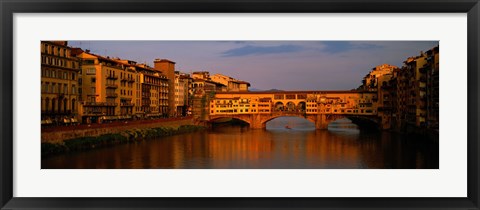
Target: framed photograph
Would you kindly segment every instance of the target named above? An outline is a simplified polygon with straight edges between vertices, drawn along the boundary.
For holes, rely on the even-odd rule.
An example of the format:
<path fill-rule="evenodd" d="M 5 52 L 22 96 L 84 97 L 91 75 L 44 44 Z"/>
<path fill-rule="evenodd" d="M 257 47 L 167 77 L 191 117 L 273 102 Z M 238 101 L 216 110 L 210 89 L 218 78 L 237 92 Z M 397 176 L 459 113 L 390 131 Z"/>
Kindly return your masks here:
<path fill-rule="evenodd" d="M 478 0 L 458 1 L 347 1 L 329 2 L 255 1 L 251 2 L 191 1 L 172 2 L 159 0 L 142 2 L 126 1 L 73 2 L 59 1 L 2 1 L 1 112 L 1 209 L 104 208 L 153 209 L 332 209 L 378 208 L 415 209 L 478 209 L 478 59 Z"/>

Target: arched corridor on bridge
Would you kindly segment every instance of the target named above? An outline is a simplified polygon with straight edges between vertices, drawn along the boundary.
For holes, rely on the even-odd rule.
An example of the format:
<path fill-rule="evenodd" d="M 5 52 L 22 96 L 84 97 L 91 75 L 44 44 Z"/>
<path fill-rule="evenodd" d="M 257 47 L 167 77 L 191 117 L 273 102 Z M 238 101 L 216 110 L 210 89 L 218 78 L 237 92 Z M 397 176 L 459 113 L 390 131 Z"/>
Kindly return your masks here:
<path fill-rule="evenodd" d="M 297 110 L 301 112 L 304 112 L 306 109 L 306 102 L 299 102 L 297 106 Z"/>
<path fill-rule="evenodd" d="M 284 104 L 282 102 L 278 102 L 275 104 L 274 111 L 284 111 Z"/>
<path fill-rule="evenodd" d="M 285 111 L 289 112 L 296 111 L 296 107 L 294 103 L 292 102 L 287 102 Z"/>

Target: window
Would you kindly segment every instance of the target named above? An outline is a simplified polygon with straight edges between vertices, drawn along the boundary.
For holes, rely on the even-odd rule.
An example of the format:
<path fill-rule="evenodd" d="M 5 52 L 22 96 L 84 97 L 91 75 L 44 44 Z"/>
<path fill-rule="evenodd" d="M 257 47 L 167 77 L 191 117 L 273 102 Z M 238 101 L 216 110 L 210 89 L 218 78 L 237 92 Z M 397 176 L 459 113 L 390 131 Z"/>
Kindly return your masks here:
<path fill-rule="evenodd" d="M 298 94 L 297 97 L 297 99 L 306 99 L 307 97 L 307 95 L 305 94 Z"/>
<path fill-rule="evenodd" d="M 86 70 L 86 74 L 89 75 L 95 74 L 96 73 L 96 69 L 94 68 L 87 68 Z"/>
<path fill-rule="evenodd" d="M 88 65 L 94 65 L 95 64 L 95 60 L 91 59 L 86 59 L 88 60 L 83 60 L 83 64 Z"/>
<path fill-rule="evenodd" d="M 91 78 L 91 83 L 96 83 L 96 78 L 94 77 Z"/>

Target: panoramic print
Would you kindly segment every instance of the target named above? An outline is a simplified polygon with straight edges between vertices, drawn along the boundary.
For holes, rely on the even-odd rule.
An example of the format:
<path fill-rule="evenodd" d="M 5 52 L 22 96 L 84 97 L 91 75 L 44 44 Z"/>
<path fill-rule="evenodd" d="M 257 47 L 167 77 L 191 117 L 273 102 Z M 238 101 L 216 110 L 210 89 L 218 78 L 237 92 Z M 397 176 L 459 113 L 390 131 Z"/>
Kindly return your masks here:
<path fill-rule="evenodd" d="M 252 40 L 212 41 L 118 41 L 75 40 L 41 40 L 41 108 L 41 155 L 41 169 L 439 169 L 439 41 L 258 41 Z"/>

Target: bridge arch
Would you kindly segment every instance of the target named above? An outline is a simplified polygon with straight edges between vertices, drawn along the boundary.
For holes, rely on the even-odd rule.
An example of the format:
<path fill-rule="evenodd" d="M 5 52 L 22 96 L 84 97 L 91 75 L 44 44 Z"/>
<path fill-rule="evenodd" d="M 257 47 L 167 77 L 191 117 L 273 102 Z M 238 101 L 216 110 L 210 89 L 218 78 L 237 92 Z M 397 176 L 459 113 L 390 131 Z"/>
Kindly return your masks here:
<path fill-rule="evenodd" d="M 352 121 L 352 123 L 357 125 L 360 129 L 365 129 L 372 130 L 381 129 L 381 119 L 378 117 L 368 116 L 348 116 L 347 118 Z"/>
<path fill-rule="evenodd" d="M 266 129 L 279 129 L 292 128 L 298 130 L 315 130 L 316 126 L 315 121 L 312 120 L 302 116 L 295 116 L 289 115 L 291 116 L 279 116 L 273 117 L 264 121 L 262 126 Z"/>
<path fill-rule="evenodd" d="M 295 114 L 287 113 L 289 114 L 282 113 L 284 114 L 280 114 L 267 117 L 261 120 L 261 124 L 263 128 L 265 128 L 267 123 L 275 119 L 282 117 L 296 117 L 300 118 L 305 119 L 311 122 L 315 125 L 316 123 L 315 119 L 310 118 L 303 116 L 305 115 L 299 114 Z"/>
<path fill-rule="evenodd" d="M 306 119 L 315 124 L 316 129 L 328 129 L 328 126 L 330 123 L 339 119 L 346 118 L 350 120 L 355 124 L 361 129 L 366 130 L 372 130 L 379 129 L 381 124 L 381 120 L 377 117 L 373 116 L 350 115 L 328 114 L 316 115 L 318 114 L 306 115 L 301 112 L 274 112 L 273 114 L 267 115 L 238 114 L 234 115 L 217 115 L 211 116 L 208 122 L 213 123 L 221 119 L 230 118 L 242 121 L 248 124 L 252 128 L 265 128 L 267 123 L 272 120 L 281 117 L 291 116 Z"/>
<path fill-rule="evenodd" d="M 371 116 L 351 115 L 326 115 L 326 116 L 323 122 L 323 128 L 327 129 L 329 124 L 331 123 L 341 119 L 346 119 L 350 120 L 353 124 L 357 125 L 359 129 L 366 130 L 372 130 L 379 129 L 381 123 L 378 117 Z"/>
<path fill-rule="evenodd" d="M 251 126 L 252 124 L 251 119 L 248 118 L 241 115 L 233 115 L 231 116 L 219 116 L 210 118 L 208 122 L 210 123 L 221 122 L 222 119 L 234 119 L 239 120 L 248 124 Z"/>

